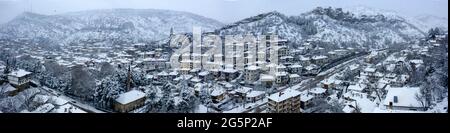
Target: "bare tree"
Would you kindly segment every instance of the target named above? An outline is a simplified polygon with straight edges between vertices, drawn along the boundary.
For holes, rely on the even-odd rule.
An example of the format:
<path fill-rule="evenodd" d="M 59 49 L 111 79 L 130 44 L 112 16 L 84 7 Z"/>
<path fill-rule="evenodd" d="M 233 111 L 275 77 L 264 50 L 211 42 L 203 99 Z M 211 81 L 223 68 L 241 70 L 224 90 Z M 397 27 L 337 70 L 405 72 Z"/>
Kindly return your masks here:
<path fill-rule="evenodd" d="M 355 105 L 354 110 L 355 108 L 355 113 L 362 113 L 361 110 L 363 109 L 360 108 L 358 103 L 356 102 L 358 101 L 355 101 Z"/>
<path fill-rule="evenodd" d="M 423 109 L 423 110 L 427 110 L 428 106 L 428 104 L 426 96 L 422 94 L 415 94 L 415 98 L 421 105 Z"/>

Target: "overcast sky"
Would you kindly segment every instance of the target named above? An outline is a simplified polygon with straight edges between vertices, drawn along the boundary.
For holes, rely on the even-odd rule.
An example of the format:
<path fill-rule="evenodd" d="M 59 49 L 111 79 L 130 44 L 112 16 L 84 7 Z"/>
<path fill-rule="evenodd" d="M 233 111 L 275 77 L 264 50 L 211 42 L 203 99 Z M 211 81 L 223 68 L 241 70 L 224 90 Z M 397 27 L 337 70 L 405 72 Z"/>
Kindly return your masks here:
<path fill-rule="evenodd" d="M 448 0 L 0 0 L 0 24 L 10 20 L 23 11 L 31 11 L 35 13 L 46 14 L 58 14 L 68 12 L 96 9 L 126 8 L 147 9 L 165 9 L 190 12 L 215 19 L 225 23 L 237 21 L 244 18 L 262 13 L 276 10 L 288 15 L 296 15 L 310 10 L 318 6 L 329 7 L 327 6 L 347 8 L 346 7 L 364 6 L 379 9 L 394 11 L 404 15 L 413 16 L 428 14 L 432 14 L 436 16 L 448 18 Z"/>

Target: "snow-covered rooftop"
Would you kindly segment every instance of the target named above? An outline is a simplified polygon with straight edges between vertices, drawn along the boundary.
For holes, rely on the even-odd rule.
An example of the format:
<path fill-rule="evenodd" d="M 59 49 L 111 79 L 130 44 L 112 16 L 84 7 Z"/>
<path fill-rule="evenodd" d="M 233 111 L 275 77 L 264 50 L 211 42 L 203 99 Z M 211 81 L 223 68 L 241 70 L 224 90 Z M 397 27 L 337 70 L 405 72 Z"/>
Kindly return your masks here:
<path fill-rule="evenodd" d="M 413 59 L 415 60 L 410 60 L 411 63 L 418 64 L 423 64 L 424 63 L 423 60 L 417 59 Z"/>
<path fill-rule="evenodd" d="M 36 103 L 46 103 L 49 99 L 50 96 L 46 95 L 39 94 L 35 95 L 35 96 L 32 101 Z"/>
<path fill-rule="evenodd" d="M 144 78 L 149 79 L 153 79 L 155 77 L 152 75 L 148 74 L 144 76 L 146 77 Z"/>
<path fill-rule="evenodd" d="M 209 74 L 209 71 L 203 71 L 198 74 L 201 76 L 205 76 Z"/>
<path fill-rule="evenodd" d="M 219 96 L 225 93 L 225 90 L 223 88 L 219 87 L 217 88 L 216 88 L 211 92 L 211 96 Z"/>
<path fill-rule="evenodd" d="M 156 75 L 161 76 L 168 76 L 168 73 L 164 71 L 161 72 Z"/>
<path fill-rule="evenodd" d="M 276 102 L 280 102 L 293 97 L 299 96 L 302 93 L 296 90 L 290 89 L 288 89 L 286 90 L 285 91 L 273 94 L 268 97 L 269 99 Z"/>
<path fill-rule="evenodd" d="M 301 77 L 297 74 L 289 74 L 289 77 L 292 78 L 298 78 Z"/>
<path fill-rule="evenodd" d="M 245 94 L 252 90 L 252 88 L 246 87 L 241 87 L 235 90 L 236 92 Z"/>
<path fill-rule="evenodd" d="M 200 78 L 196 77 L 195 77 L 190 80 L 193 82 L 200 82 L 202 80 Z"/>
<path fill-rule="evenodd" d="M 312 59 L 315 60 L 327 59 L 329 57 L 322 55 L 318 55 L 320 56 L 313 56 Z"/>
<path fill-rule="evenodd" d="M 176 80 L 174 81 L 184 80 L 188 80 L 192 78 L 194 76 L 190 75 L 181 75 L 173 80 Z"/>
<path fill-rule="evenodd" d="M 377 71 L 375 70 L 377 69 L 368 67 L 363 70 L 366 72 L 373 73 Z"/>
<path fill-rule="evenodd" d="M 305 68 L 305 69 L 309 71 L 310 70 L 312 70 L 318 68 L 318 66 L 313 64 L 309 65 Z"/>
<path fill-rule="evenodd" d="M 262 82 L 263 81 L 273 81 L 276 79 L 274 77 L 270 75 L 262 74 L 260 78 Z"/>
<path fill-rule="evenodd" d="M 285 66 L 281 64 L 276 67 L 280 69 L 286 68 L 286 66 Z"/>
<path fill-rule="evenodd" d="M 45 104 L 41 106 L 40 106 L 33 111 L 31 112 L 34 113 L 46 113 L 50 111 L 55 107 L 54 105 L 50 103 L 47 103 Z"/>
<path fill-rule="evenodd" d="M 276 76 L 287 76 L 288 73 L 284 71 L 280 72 L 276 72 L 275 75 Z"/>
<path fill-rule="evenodd" d="M 364 84 L 357 84 L 353 85 L 350 85 L 348 88 L 349 90 L 360 91 L 364 90 L 367 86 Z"/>
<path fill-rule="evenodd" d="M 3 93 L 15 91 L 18 89 L 14 87 L 9 84 L 5 84 L 1 86 L 0 87 L 0 93 Z"/>
<path fill-rule="evenodd" d="M 349 105 L 346 105 L 342 110 L 344 111 L 342 112 L 348 113 L 352 113 L 356 110 L 354 108 Z"/>
<path fill-rule="evenodd" d="M 260 69 L 260 68 L 254 65 L 252 65 L 246 68 L 248 70 L 256 70 Z"/>
<path fill-rule="evenodd" d="M 173 71 L 169 73 L 169 75 L 174 76 L 178 75 L 178 72 L 177 71 Z"/>
<path fill-rule="evenodd" d="M 325 84 L 335 84 L 333 83 L 337 82 L 337 80 L 333 78 L 327 78 L 327 79 L 320 81 L 320 83 Z M 340 82 L 340 81 L 339 80 L 339 82 Z"/>
<path fill-rule="evenodd" d="M 300 98 L 301 101 L 305 102 L 310 100 L 314 98 L 314 96 L 312 95 L 306 94 L 302 94 Z"/>
<path fill-rule="evenodd" d="M 231 68 L 224 68 L 226 69 L 222 70 L 222 72 L 229 73 L 236 73 L 238 70 Z"/>
<path fill-rule="evenodd" d="M 313 94 L 322 94 L 326 92 L 326 89 L 318 87 L 311 89 L 309 92 Z"/>
<path fill-rule="evenodd" d="M 388 92 L 385 99 L 383 103 L 385 105 L 389 105 L 390 102 L 392 102 L 393 106 L 410 107 L 421 107 L 421 106 L 420 102 L 416 99 L 416 94 L 419 94 L 420 92 L 420 88 L 418 87 L 404 87 L 396 88 L 388 86 L 387 88 Z M 394 97 L 396 97 L 396 102 L 394 101 Z"/>
<path fill-rule="evenodd" d="M 142 92 L 138 90 L 132 90 L 130 91 L 119 95 L 119 97 L 115 100 L 118 102 L 122 104 L 127 104 L 134 101 L 145 97 L 145 93 Z"/>
<path fill-rule="evenodd" d="M 376 103 L 370 100 L 366 97 L 354 97 L 352 98 L 356 101 L 353 101 L 349 104 L 352 105 L 353 107 L 357 107 L 359 108 L 361 113 L 372 113 L 377 106 Z"/>
<path fill-rule="evenodd" d="M 263 91 L 251 91 L 247 93 L 246 97 L 255 97 L 259 96 L 264 95 L 265 92 Z"/>
<path fill-rule="evenodd" d="M 300 56 L 300 60 L 303 61 L 307 61 L 312 60 L 308 57 Z"/>
<path fill-rule="evenodd" d="M 62 98 L 56 96 L 52 96 L 52 98 L 51 98 L 53 102 L 53 104 L 61 106 L 62 105 L 66 104 L 68 101 Z"/>
<path fill-rule="evenodd" d="M 21 69 L 14 71 L 9 74 L 9 75 L 17 77 L 21 77 L 25 76 L 29 74 L 31 74 L 31 72 L 26 71 L 22 69 Z"/>
<path fill-rule="evenodd" d="M 77 107 L 72 105 L 73 104 L 67 104 L 60 106 L 54 109 L 52 112 L 57 113 L 86 113 L 85 111 Z"/>
<path fill-rule="evenodd" d="M 351 71 L 355 70 L 360 67 L 359 66 L 358 64 L 352 64 L 354 65 L 350 65 L 349 68 Z"/>

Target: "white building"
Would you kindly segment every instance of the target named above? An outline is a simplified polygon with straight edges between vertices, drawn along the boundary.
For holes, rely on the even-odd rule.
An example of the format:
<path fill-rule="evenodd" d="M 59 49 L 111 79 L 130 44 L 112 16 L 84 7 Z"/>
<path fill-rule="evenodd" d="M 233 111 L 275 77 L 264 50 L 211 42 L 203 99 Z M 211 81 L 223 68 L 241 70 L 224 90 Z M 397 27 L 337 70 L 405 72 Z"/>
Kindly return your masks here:
<path fill-rule="evenodd" d="M 416 99 L 416 95 L 420 95 L 420 88 L 418 87 L 401 87 L 399 88 L 387 86 L 389 87 L 387 88 L 388 92 L 385 99 L 384 100 L 383 104 L 386 108 L 394 110 L 412 110 L 414 111 L 423 110 L 421 102 Z"/>
<path fill-rule="evenodd" d="M 18 88 L 19 88 L 19 92 L 20 91 L 28 87 L 28 83 L 29 83 L 31 79 L 31 74 L 33 73 L 20 69 L 15 71 L 14 71 L 9 74 L 8 75 L 8 79 L 9 83 Z"/>

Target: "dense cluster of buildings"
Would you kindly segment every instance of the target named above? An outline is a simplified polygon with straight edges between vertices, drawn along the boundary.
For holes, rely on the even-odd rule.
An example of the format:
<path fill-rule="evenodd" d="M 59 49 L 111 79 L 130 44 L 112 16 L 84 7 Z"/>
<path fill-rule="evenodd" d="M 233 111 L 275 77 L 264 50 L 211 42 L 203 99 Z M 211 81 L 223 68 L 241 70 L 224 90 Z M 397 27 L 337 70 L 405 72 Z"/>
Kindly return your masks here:
<path fill-rule="evenodd" d="M 259 109 L 263 112 L 288 113 L 308 112 L 318 100 L 332 101 L 337 98 L 344 103 L 343 112 L 372 112 L 380 108 L 396 110 L 412 110 L 419 111 L 423 109 L 413 98 L 418 92 L 418 88 L 407 86 L 414 70 L 423 66 L 423 59 L 408 55 L 429 55 L 428 48 L 441 46 L 438 41 L 430 40 L 427 46 L 421 46 L 413 45 L 406 50 L 393 52 L 386 50 L 373 50 L 360 61 L 345 67 L 342 71 L 330 76 L 323 77 L 315 87 L 305 87 L 308 89 L 300 89 L 299 84 L 306 79 L 314 79 L 317 74 L 331 68 L 329 65 L 355 55 L 361 51 L 353 48 L 341 48 L 327 51 L 326 49 L 316 45 L 314 41 L 308 40 L 303 44 L 293 47 L 288 40 L 278 39 L 271 35 L 256 37 L 254 42 L 236 41 L 227 42 L 223 41 L 213 46 L 204 46 L 207 42 L 200 42 L 198 49 L 191 38 L 177 39 L 173 34 L 167 44 L 162 46 L 151 46 L 141 43 L 131 45 L 109 46 L 102 44 L 90 44 L 88 48 L 85 44 L 72 44 L 64 47 L 59 51 L 48 51 L 29 47 L 25 47 L 20 51 L 27 51 L 19 55 L 27 54 L 41 63 L 53 61 L 69 69 L 77 65 L 81 65 L 91 69 L 99 70 L 102 63 L 106 62 L 119 69 L 128 69 L 128 82 L 131 71 L 143 73 L 146 79 L 154 86 L 162 87 L 166 83 L 177 85 L 186 85 L 197 97 L 206 92 L 211 99 L 213 105 L 205 105 L 209 112 L 247 112 Z M 127 92 L 122 93 L 115 99 L 112 107 L 114 111 L 125 113 L 138 109 L 145 105 L 147 99 L 146 92 L 137 89 L 127 88 Z M 3 85 L 1 92 L 8 95 L 12 96 L 32 85 L 31 78 L 33 73 L 19 69 L 10 72 L 0 81 Z M 47 104 L 39 109 L 48 111 L 60 106 Z M 173 98 L 179 98 L 179 90 L 174 90 Z M 0 62 L 0 72 L 6 69 L 5 64 Z"/>

